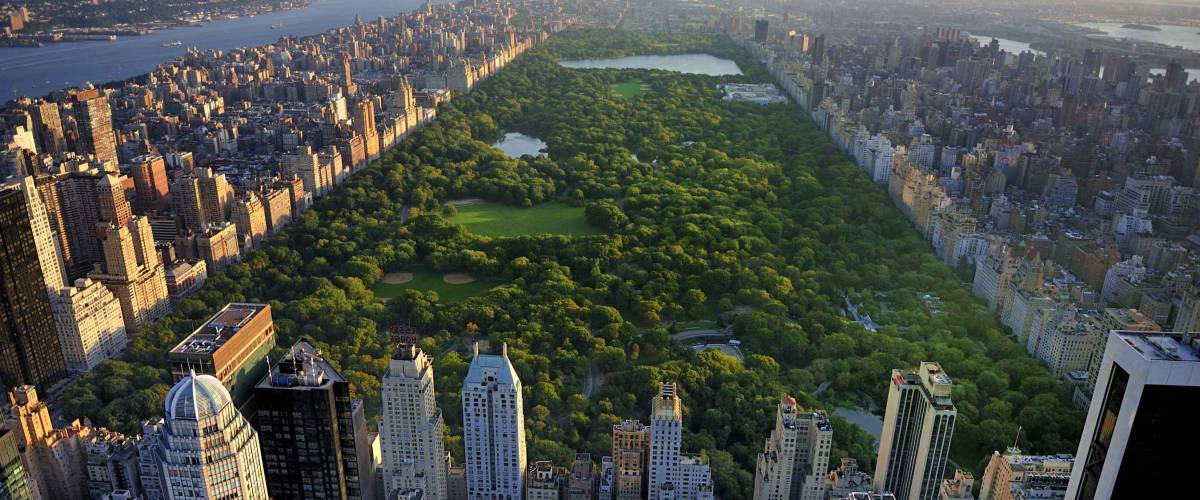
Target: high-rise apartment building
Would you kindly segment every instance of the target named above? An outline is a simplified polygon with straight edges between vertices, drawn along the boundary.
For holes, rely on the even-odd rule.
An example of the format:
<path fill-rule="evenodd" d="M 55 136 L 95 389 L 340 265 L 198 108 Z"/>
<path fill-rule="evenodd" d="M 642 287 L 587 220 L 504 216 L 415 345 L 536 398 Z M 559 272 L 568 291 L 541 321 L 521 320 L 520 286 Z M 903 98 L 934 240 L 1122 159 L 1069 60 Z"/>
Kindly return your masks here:
<path fill-rule="evenodd" d="M 28 107 L 34 126 L 33 130 L 38 141 L 39 151 L 53 155 L 58 155 L 67 152 L 66 141 L 60 112 L 57 104 L 40 100 L 32 103 Z"/>
<path fill-rule="evenodd" d="M 957 413 L 951 398 L 952 382 L 936 362 L 923 362 L 917 370 L 893 370 L 890 385 L 873 485 L 874 490 L 893 492 L 898 500 L 937 500 L 943 479 Z"/>
<path fill-rule="evenodd" d="M 384 494 L 405 489 L 420 488 L 433 499 L 446 497 L 447 458 L 443 442 L 443 419 L 441 411 L 436 404 L 432 359 L 415 345 L 406 343 L 398 346 L 389 364 L 389 370 L 382 380 L 382 420 L 379 427 L 382 452 Z M 418 484 L 407 483 L 401 471 L 410 467 Z"/>
<path fill-rule="evenodd" d="M 261 243 L 266 238 L 268 231 L 266 212 L 261 198 L 255 193 L 250 193 L 249 195 L 237 200 L 233 206 L 232 215 L 232 220 L 236 227 L 236 231 L 243 250 L 247 251 Z"/>
<path fill-rule="evenodd" d="M 1168 333 L 1129 331 L 1114 331 L 1109 333 L 1080 443 L 1065 498 L 1072 500 L 1111 498 L 1154 498 L 1178 494 L 1178 489 L 1164 479 L 1185 477 L 1193 471 L 1193 460 L 1187 459 L 1200 445 L 1200 434 L 1184 431 L 1193 426 L 1194 415 L 1200 407 L 1200 342 L 1189 333 Z"/>
<path fill-rule="evenodd" d="M 143 447 L 153 453 L 158 472 L 150 475 L 161 478 L 166 498 L 209 499 L 222 498 L 269 499 L 257 433 L 237 409 L 230 394 L 218 379 L 209 375 L 188 374 L 167 393 L 165 407 L 166 417 L 162 427 L 146 429 L 152 432 L 143 436 L 143 440 L 149 440 L 153 445 Z"/>
<path fill-rule="evenodd" d="M 677 489 L 680 485 L 678 473 L 682 439 L 682 405 L 674 383 L 663 383 L 652 403 L 650 429 L 650 451 L 648 464 L 648 492 L 654 498 L 669 485 Z"/>
<path fill-rule="evenodd" d="M 104 270 L 90 273 L 89 277 L 102 283 L 110 289 L 120 302 L 126 329 L 132 329 L 142 324 L 162 318 L 170 311 L 169 293 L 166 286 L 165 270 L 155 246 L 152 229 L 146 217 L 138 216 L 130 219 L 127 224 L 120 226 L 111 225 L 104 229 L 103 250 L 105 261 Z"/>
<path fill-rule="evenodd" d="M 117 226 L 124 226 L 133 215 L 132 207 L 126 194 L 125 179 L 109 172 L 100 177 L 96 184 L 98 205 L 100 212 L 100 221 Z"/>
<path fill-rule="evenodd" d="M 268 372 L 264 359 L 275 343 L 275 330 L 269 304 L 229 303 L 167 353 L 173 379 L 178 381 L 188 377 L 193 373 L 213 375 L 232 393 L 235 403 L 240 407 L 250 398 L 255 386 Z"/>
<path fill-rule="evenodd" d="M 303 340 L 291 347 L 286 356 L 272 366 L 271 372 L 256 385 L 254 395 L 254 425 L 260 431 L 259 440 L 268 492 L 275 498 L 374 499 L 374 468 L 361 401 L 351 399 L 350 383 L 333 368 L 311 344 Z"/>
<path fill-rule="evenodd" d="M 81 153 L 93 153 L 101 163 L 106 164 L 106 168 L 115 171 L 119 163 L 117 152 L 117 139 L 113 128 L 112 113 L 107 97 L 98 90 L 92 89 L 79 92 L 74 95 L 73 107 L 79 134 L 79 148 Z"/>
<path fill-rule="evenodd" d="M 135 157 L 130 160 L 130 174 L 134 181 L 136 192 L 136 206 L 138 213 L 145 214 L 165 211 L 169 208 L 170 196 L 169 179 L 166 172 L 165 160 L 161 155 L 153 154 L 148 154 Z"/>
<path fill-rule="evenodd" d="M 104 257 L 96 227 L 100 222 L 100 206 L 97 196 L 97 184 L 100 179 L 95 170 L 87 170 L 54 177 L 41 189 L 44 194 L 52 191 L 57 201 L 56 208 L 48 205 L 52 226 L 57 225 L 61 238 L 65 238 L 66 246 L 62 246 L 68 281 L 84 276 L 91 270 L 93 263 L 102 261 Z"/>
<path fill-rule="evenodd" d="M 127 346 L 127 332 L 119 300 L 102 283 L 81 277 L 73 286 L 61 288 L 51 299 L 51 306 L 67 370 L 73 373 L 82 373 L 90 370 L 105 360 L 117 357 Z"/>
<path fill-rule="evenodd" d="M 1018 500 L 1028 498 L 1036 498 L 1048 500 L 1062 500 L 1065 496 L 1075 456 L 1066 454 L 1037 456 L 1025 455 L 1018 448 L 1009 448 L 1003 455 L 995 451 L 987 464 L 982 480 L 978 500 Z"/>
<path fill-rule="evenodd" d="M 24 197 L 29 217 L 29 226 L 42 272 L 42 277 L 48 291 L 52 293 L 65 284 L 64 266 L 56 235 L 51 226 L 46 207 L 33 177 L 27 176 L 13 182 L 15 188 L 20 190 Z"/>
<path fill-rule="evenodd" d="M 612 439 L 612 460 L 613 466 L 612 495 L 615 500 L 636 500 L 645 498 L 646 467 L 647 457 L 649 450 L 649 429 L 636 420 L 625 420 L 622 424 L 614 425 Z"/>
<path fill-rule="evenodd" d="M 42 384 L 47 386 L 63 377 L 66 373 L 58 337 L 53 321 L 45 282 L 30 225 L 27 204 L 20 190 L 0 189 L 0 383 L 10 386 L 25 384 Z"/>
<path fill-rule="evenodd" d="M 31 500 L 33 497 L 29 487 L 29 478 L 25 470 L 18 447 L 16 434 L 7 428 L 0 428 L 0 498 L 15 500 Z"/>
<path fill-rule="evenodd" d="M 464 440 L 468 494 L 469 498 L 520 498 L 523 494 L 527 464 L 521 381 L 508 357 L 507 345 L 503 345 L 501 356 L 480 354 L 476 343 L 474 356 L 463 384 L 462 397 Z"/>
<path fill-rule="evenodd" d="M 759 500 L 823 500 L 827 491 L 826 475 L 832 443 L 832 427 L 825 413 L 803 410 L 791 396 L 784 396 L 778 404 L 775 427 L 765 443 L 763 453 L 759 454 L 755 480 L 754 499 Z"/>

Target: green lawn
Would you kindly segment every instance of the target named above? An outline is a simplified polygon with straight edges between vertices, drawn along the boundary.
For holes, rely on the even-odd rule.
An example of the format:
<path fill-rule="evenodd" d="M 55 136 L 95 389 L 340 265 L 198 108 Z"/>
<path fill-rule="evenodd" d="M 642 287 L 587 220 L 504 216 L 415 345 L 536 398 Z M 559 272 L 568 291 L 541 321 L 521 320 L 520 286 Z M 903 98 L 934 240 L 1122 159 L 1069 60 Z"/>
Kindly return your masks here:
<path fill-rule="evenodd" d="M 599 230 L 587 223 L 583 208 L 572 207 L 562 202 L 549 202 L 526 208 L 505 205 L 482 201 L 473 201 L 456 205 L 458 213 L 450 218 L 451 222 L 460 224 L 473 233 L 491 237 L 511 237 L 524 235 L 557 234 L 576 236 L 599 234 Z"/>
<path fill-rule="evenodd" d="M 438 292 L 440 303 L 453 303 L 460 302 L 468 298 L 484 294 L 502 283 L 491 279 L 478 279 L 474 282 L 463 284 L 448 284 L 443 279 L 443 274 L 426 268 L 417 268 L 411 270 L 414 276 L 412 280 L 403 284 L 388 284 L 381 282 L 377 283 L 373 289 L 376 297 L 386 299 L 396 297 L 405 289 L 412 289 Z"/>
<path fill-rule="evenodd" d="M 614 94 L 624 99 L 631 100 L 639 98 L 645 95 L 648 89 L 647 85 L 638 80 L 630 80 L 611 85 L 610 88 Z"/>

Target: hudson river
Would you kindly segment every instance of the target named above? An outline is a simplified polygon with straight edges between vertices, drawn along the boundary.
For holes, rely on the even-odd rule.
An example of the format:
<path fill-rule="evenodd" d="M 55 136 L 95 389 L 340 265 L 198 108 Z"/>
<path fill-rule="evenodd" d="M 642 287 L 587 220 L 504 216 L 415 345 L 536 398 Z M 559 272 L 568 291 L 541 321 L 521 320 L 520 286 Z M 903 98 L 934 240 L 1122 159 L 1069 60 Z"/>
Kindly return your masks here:
<path fill-rule="evenodd" d="M 156 65 L 185 54 L 188 46 L 203 49 L 227 49 L 271 43 L 286 35 L 304 36 L 320 33 L 334 27 L 352 24 L 356 13 L 366 22 L 377 20 L 379 16 L 391 17 L 424 5 L 424 0 L 314 0 L 310 7 L 230 20 L 216 20 L 199 27 L 180 27 L 158 31 L 146 36 L 123 36 L 114 41 L 94 41 L 47 44 L 41 47 L 0 48 L 0 103 L 19 96 L 42 96 L 56 90 L 89 82 L 99 84 L 149 73 Z M 181 46 L 165 47 L 161 44 L 181 41 Z M 271 25 L 283 25 L 276 30 Z"/>

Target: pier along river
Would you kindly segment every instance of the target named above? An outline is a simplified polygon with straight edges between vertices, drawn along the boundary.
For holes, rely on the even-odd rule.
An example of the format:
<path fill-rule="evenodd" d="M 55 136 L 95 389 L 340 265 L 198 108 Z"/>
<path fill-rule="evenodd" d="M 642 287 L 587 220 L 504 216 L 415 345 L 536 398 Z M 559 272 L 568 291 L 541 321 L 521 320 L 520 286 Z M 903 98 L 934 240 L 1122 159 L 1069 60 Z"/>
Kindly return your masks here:
<path fill-rule="evenodd" d="M 317 34 L 332 28 L 352 24 L 357 13 L 364 22 L 371 22 L 381 16 L 390 17 L 425 5 L 423 0 L 315 0 L 306 8 L 281 11 L 230 20 L 215 20 L 196 27 L 184 26 L 161 30 L 145 36 L 123 36 L 114 41 L 65 42 L 35 47 L 0 48 L 0 102 L 22 96 L 38 97 L 60 89 L 89 82 L 100 84 L 148 73 L 157 65 L 183 55 L 190 46 L 202 49 L 230 49 L 271 43 L 286 35 L 303 36 Z M 182 42 L 174 46 L 163 46 L 177 41 Z"/>

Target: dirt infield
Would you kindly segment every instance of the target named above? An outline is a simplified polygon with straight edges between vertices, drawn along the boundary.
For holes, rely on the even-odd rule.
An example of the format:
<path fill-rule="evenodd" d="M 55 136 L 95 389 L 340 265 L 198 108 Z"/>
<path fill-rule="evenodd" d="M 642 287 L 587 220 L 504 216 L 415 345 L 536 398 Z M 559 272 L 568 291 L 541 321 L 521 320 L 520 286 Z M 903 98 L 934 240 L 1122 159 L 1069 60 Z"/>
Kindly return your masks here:
<path fill-rule="evenodd" d="M 394 285 L 406 284 L 414 279 L 414 273 L 410 272 L 398 272 L 396 273 L 386 273 L 381 279 L 382 283 Z"/>
<path fill-rule="evenodd" d="M 443 276 L 443 281 L 448 284 L 455 285 L 467 284 L 476 281 L 474 277 L 468 274 L 462 273 L 448 273 Z"/>

